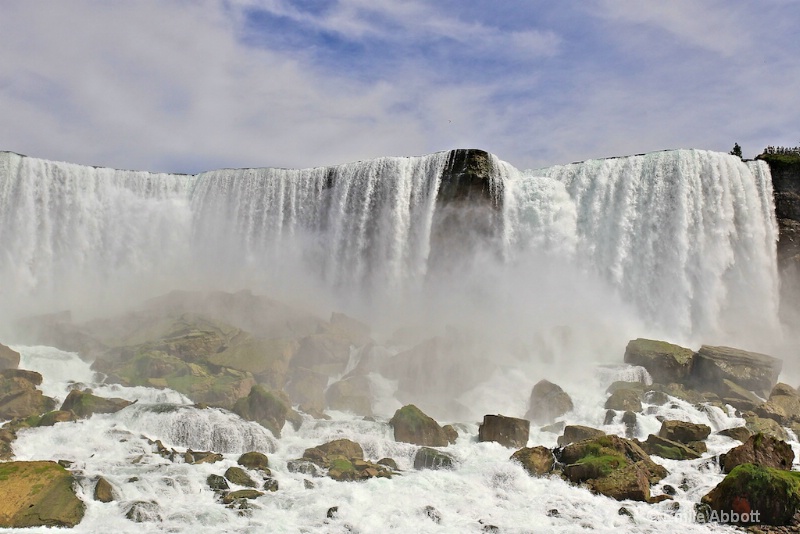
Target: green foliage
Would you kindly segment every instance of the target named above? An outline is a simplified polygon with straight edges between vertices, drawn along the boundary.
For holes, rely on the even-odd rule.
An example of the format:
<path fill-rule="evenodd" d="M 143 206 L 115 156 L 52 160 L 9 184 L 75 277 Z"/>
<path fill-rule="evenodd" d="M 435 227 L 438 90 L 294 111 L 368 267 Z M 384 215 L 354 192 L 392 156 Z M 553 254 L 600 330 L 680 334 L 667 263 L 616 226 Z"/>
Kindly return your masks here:
<path fill-rule="evenodd" d="M 742 151 L 740 145 L 736 142 L 730 154 L 736 156 L 740 158 L 742 158 Z"/>

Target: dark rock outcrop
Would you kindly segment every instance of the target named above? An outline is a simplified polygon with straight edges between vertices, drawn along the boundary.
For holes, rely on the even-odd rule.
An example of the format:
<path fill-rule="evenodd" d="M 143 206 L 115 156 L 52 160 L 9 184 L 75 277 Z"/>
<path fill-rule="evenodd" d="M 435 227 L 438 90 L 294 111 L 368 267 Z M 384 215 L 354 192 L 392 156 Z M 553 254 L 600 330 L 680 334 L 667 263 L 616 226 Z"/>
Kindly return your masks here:
<path fill-rule="evenodd" d="M 736 467 L 743 464 L 758 464 L 765 467 L 787 470 L 791 469 L 795 456 L 791 446 L 784 441 L 760 433 L 751 436 L 745 443 L 734 448 L 720 456 L 720 462 L 723 472 L 729 473 Z"/>
<path fill-rule="evenodd" d="M 605 403 L 605 408 L 614 410 L 623 411 L 641 412 L 642 408 L 641 398 L 642 394 L 640 390 L 624 388 L 622 389 L 618 389 L 612 393 Z"/>
<path fill-rule="evenodd" d="M 529 437 L 530 427 L 530 422 L 525 419 L 516 418 L 499 415 L 485 415 L 482 423 L 479 427 L 478 436 L 478 442 L 492 441 L 497 442 L 506 447 L 524 447 L 527 443 Z"/>
<path fill-rule="evenodd" d="M 585 426 L 577 425 L 568 425 L 564 428 L 563 435 L 559 436 L 557 442 L 559 446 L 565 446 L 575 442 L 598 437 L 606 435 L 604 434 L 606 433 L 601 430 Z"/>
<path fill-rule="evenodd" d="M 722 381 L 726 379 L 763 396 L 767 396 L 776 384 L 782 367 L 782 360 L 766 355 L 728 347 L 722 347 L 703 345 L 696 354 L 692 375 L 693 382 L 701 386 L 722 388 Z"/>
<path fill-rule="evenodd" d="M 525 418 L 537 425 L 544 425 L 551 424 L 557 418 L 565 414 L 574 408 L 572 400 L 568 394 L 559 386 L 546 380 L 542 380 L 533 386 L 530 398 L 529 405 Z"/>
<path fill-rule="evenodd" d="M 269 461 L 267 455 L 257 451 L 251 451 L 241 455 L 237 461 L 239 465 L 248 469 L 259 470 L 267 470 L 269 467 Z"/>
<path fill-rule="evenodd" d="M 114 501 L 115 497 L 113 487 L 104 477 L 99 477 L 95 485 L 93 496 L 96 501 L 107 503 Z"/>
<path fill-rule="evenodd" d="M 659 436 L 650 434 L 645 442 L 640 443 L 641 448 L 650 455 L 659 456 L 663 458 L 675 460 L 688 460 L 700 458 L 701 455 L 696 452 L 682 443 Z"/>
<path fill-rule="evenodd" d="M 281 430 L 287 421 L 291 422 L 295 429 L 299 428 L 302 422 L 300 415 L 292 409 L 288 399 L 285 394 L 281 392 L 269 391 L 262 386 L 256 384 L 247 396 L 240 399 L 234 404 L 232 411 L 244 419 L 257 422 L 271 431 L 276 437 L 280 437 Z"/>
<path fill-rule="evenodd" d="M 55 401 L 48 397 L 44 396 L 40 390 L 36 389 L 37 385 L 41 384 L 42 378 L 40 374 L 35 372 L 15 369 L 7 369 L 0 372 L 0 420 L 23 419 L 51 411 L 55 406 Z"/>
<path fill-rule="evenodd" d="M 733 511 L 739 515 L 738 523 L 747 524 L 757 523 L 772 525 L 789 525 L 800 506 L 800 473 L 751 464 L 743 464 L 734 468 L 721 483 L 702 498 L 702 502 L 719 514 L 728 514 L 728 521 L 731 521 L 730 515 Z M 750 513 L 758 513 L 752 517 Z"/>
<path fill-rule="evenodd" d="M 664 420 L 657 436 L 684 444 L 688 444 L 692 442 L 705 440 L 709 436 L 711 429 L 708 425 L 702 424 L 698 424 L 677 420 Z"/>
<path fill-rule="evenodd" d="M 439 470 L 440 469 L 453 469 L 455 462 L 453 456 L 447 453 L 428 447 L 421 447 L 417 452 L 414 459 L 414 468 L 418 470 L 425 469 Z"/>

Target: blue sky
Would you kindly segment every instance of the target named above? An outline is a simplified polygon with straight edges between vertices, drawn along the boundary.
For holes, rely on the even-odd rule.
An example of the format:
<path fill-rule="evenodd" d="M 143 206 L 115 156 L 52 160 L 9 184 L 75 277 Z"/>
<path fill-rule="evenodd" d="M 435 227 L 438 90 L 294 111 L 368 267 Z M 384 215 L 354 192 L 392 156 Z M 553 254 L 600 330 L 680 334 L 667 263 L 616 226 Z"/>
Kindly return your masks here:
<path fill-rule="evenodd" d="M 334 164 L 388 155 L 415 155 L 461 147 L 484 148 L 521 169 L 671 148 L 698 148 L 727 151 L 738 141 L 750 158 L 768 144 L 800 145 L 800 40 L 800 0 L 728 1 L 595 0 L 591 1 L 319 0 L 5 1 L 0 8 L 0 148 L 50 159 L 143 170 L 191 172 L 221 167 L 268 166 L 303 167 Z"/>

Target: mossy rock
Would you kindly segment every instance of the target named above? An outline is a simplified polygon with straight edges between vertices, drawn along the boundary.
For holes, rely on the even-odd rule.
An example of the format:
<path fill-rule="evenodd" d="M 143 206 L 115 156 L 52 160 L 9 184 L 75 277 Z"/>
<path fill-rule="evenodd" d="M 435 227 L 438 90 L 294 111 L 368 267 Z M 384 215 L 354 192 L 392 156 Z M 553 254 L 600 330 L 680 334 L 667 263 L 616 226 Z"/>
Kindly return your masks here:
<path fill-rule="evenodd" d="M 240 465 L 246 468 L 255 470 L 257 469 L 261 470 L 269 468 L 269 461 L 267 455 L 257 451 L 245 452 L 240 456 L 237 462 Z"/>
<path fill-rule="evenodd" d="M 625 363 L 645 367 L 655 382 L 661 383 L 682 382 L 688 378 L 692 371 L 694 360 L 694 352 L 690 349 L 662 341 L 638 338 L 629 342 L 626 348 L 624 359 Z"/>
<path fill-rule="evenodd" d="M 414 468 L 419 470 L 424 469 L 440 470 L 441 469 L 453 469 L 455 464 L 454 458 L 450 454 L 428 447 L 421 447 L 417 452 L 414 459 Z"/>
<path fill-rule="evenodd" d="M 84 516 L 85 504 L 75 495 L 73 477 L 66 469 L 54 462 L 44 461 L 10 462 L 0 464 L 0 495 L 5 496 L 0 501 L 0 527 L 13 528 L 21 528 L 39 526 L 73 527 L 79 523 Z"/>
<path fill-rule="evenodd" d="M 389 423 L 393 427 L 395 441 L 403 442 L 430 447 L 443 447 L 449 444 L 448 435 L 438 423 L 411 403 L 397 410 Z"/>
<path fill-rule="evenodd" d="M 226 470 L 224 475 L 227 480 L 234 484 L 253 488 L 257 486 L 257 484 L 243 469 L 233 466 Z"/>
<path fill-rule="evenodd" d="M 114 413 L 132 404 L 132 402 L 124 399 L 116 398 L 108 398 L 100 397 L 88 392 L 77 390 L 72 390 L 68 395 L 60 409 L 61 411 L 74 413 L 79 418 L 87 418 L 96 413 Z"/>
<path fill-rule="evenodd" d="M 298 430 L 302 422 L 302 417 L 292 409 L 288 399 L 284 393 L 270 391 L 260 385 L 255 385 L 247 396 L 240 399 L 234 404 L 232 411 L 244 419 L 255 421 L 271 431 L 276 437 L 280 437 L 281 430 L 288 419 L 291 423 Z"/>
<path fill-rule="evenodd" d="M 273 389 L 281 389 L 285 387 L 289 376 L 290 363 L 298 348 L 298 341 L 289 339 L 265 339 L 249 338 L 243 341 L 238 341 L 222 351 L 208 356 L 206 361 L 218 366 L 227 367 L 251 373 L 257 381 Z"/>
<path fill-rule="evenodd" d="M 702 498 L 702 503 L 709 505 L 712 510 L 729 513 L 733 511 L 739 514 L 758 512 L 758 522 L 771 525 L 789 525 L 800 506 L 800 473 L 766 467 L 754 464 L 741 464 L 732 470 L 720 484 Z"/>
<path fill-rule="evenodd" d="M 225 495 L 223 499 L 223 504 L 230 504 L 242 499 L 250 500 L 255 499 L 264 495 L 264 493 L 260 491 L 251 489 L 244 490 L 239 490 L 231 492 Z"/>
<path fill-rule="evenodd" d="M 510 459 L 519 463 L 527 471 L 529 475 L 536 477 L 545 475 L 551 472 L 555 465 L 555 460 L 552 451 L 541 445 L 536 447 L 524 447 L 513 453 Z"/>

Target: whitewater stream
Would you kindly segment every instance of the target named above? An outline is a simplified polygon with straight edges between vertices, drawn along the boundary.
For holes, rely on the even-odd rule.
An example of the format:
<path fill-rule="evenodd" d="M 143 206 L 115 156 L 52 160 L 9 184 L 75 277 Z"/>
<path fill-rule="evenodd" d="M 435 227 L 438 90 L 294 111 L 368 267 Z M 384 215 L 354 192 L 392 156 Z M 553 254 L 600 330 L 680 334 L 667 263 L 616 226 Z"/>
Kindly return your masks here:
<path fill-rule="evenodd" d="M 69 460 L 78 481 L 78 495 L 87 505 L 85 518 L 73 529 L 77 533 L 130 532 L 216 533 L 221 532 L 331 533 L 426 532 L 485 532 L 484 525 L 495 525 L 502 533 L 628 532 L 632 533 L 735 532 L 731 527 L 694 523 L 693 505 L 724 477 L 712 457 L 739 443 L 713 433 L 744 422 L 716 408 L 701 410 L 678 399 L 660 407 L 644 405 L 644 415 L 639 415 L 636 438 L 644 439 L 661 428 L 657 416 L 710 425 L 709 452 L 697 461 L 671 461 L 653 457 L 670 471 L 670 475 L 652 489 L 656 496 L 667 483 L 678 489 L 674 500 L 652 505 L 600 497 L 555 478 L 534 478 L 508 459 L 513 451 L 494 443 L 477 443 L 477 424 L 458 423 L 459 441 L 445 449 L 458 460 L 455 470 L 413 470 L 414 445 L 395 442 L 385 418 L 371 421 L 334 411 L 330 421 L 306 419 L 296 433 L 287 423 L 279 440 L 262 427 L 221 409 L 195 409 L 183 395 L 167 390 L 94 384 L 92 371 L 77 355 L 48 347 L 15 346 L 22 356 L 21 367 L 43 373 L 42 391 L 62 402 L 75 380 L 93 388 L 97 395 L 120 397 L 139 401 L 115 414 L 93 416 L 89 419 L 21 431 L 13 446 L 17 460 Z M 365 482 L 341 482 L 287 471 L 286 460 L 302 457 L 303 450 L 341 437 L 360 442 L 366 458 L 375 461 L 386 456 L 395 459 L 402 474 L 391 479 L 371 479 Z M 226 509 L 205 482 L 209 474 L 221 474 L 236 463 L 239 455 L 252 449 L 266 453 L 280 489 L 251 502 L 253 507 L 245 511 Z M 595 383 L 567 385 L 577 407 L 564 417 L 570 424 L 592 425 L 613 433 L 625 434 L 622 423 L 602 426 L 605 387 L 613 380 L 641 376 L 641 368 L 598 369 Z M 160 440 L 167 448 L 220 451 L 225 459 L 216 463 L 195 465 L 167 460 L 157 453 L 152 440 Z M 118 500 L 106 504 L 92 500 L 96 477 L 103 476 L 113 485 Z M 124 514 L 134 501 L 154 502 L 141 523 L 132 523 Z M 555 446 L 556 435 L 532 427 L 529 445 Z M 441 518 L 437 524 L 425 513 L 426 506 L 433 506 Z M 334 519 L 326 517 L 329 508 L 339 507 Z M 632 518 L 618 513 L 623 506 L 632 513 Z M 313 488 L 306 487 L 305 479 L 311 480 Z"/>

